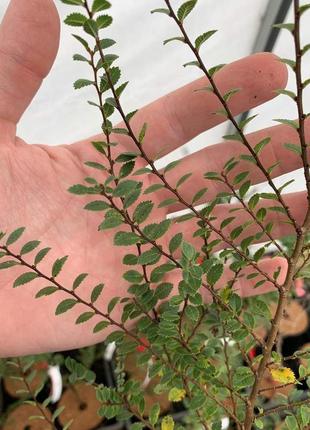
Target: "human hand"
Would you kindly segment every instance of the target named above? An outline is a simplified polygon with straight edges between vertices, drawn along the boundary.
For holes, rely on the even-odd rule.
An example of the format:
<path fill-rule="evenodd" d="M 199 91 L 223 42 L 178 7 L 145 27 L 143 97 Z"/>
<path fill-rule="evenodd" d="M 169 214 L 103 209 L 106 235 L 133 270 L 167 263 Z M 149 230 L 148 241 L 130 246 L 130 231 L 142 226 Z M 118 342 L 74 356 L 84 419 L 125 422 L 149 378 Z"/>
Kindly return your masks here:
<path fill-rule="evenodd" d="M 113 247 L 114 230 L 101 232 L 96 229 L 102 220 L 102 215 L 83 211 L 83 206 L 91 200 L 90 196 L 78 198 L 66 191 L 71 185 L 83 182 L 84 178 L 94 173 L 83 163 L 89 160 L 103 162 L 89 142 L 102 139 L 100 135 L 69 145 L 50 146 L 28 144 L 16 135 L 16 125 L 49 71 L 56 56 L 59 40 L 59 19 L 53 0 L 12 0 L 1 26 L 0 35 L 0 194 L 1 201 L 0 230 L 11 231 L 21 226 L 27 226 L 23 241 L 37 239 L 53 249 L 39 266 L 42 272 L 49 275 L 51 266 L 56 258 L 69 254 L 69 260 L 59 278 L 60 284 L 70 289 L 74 278 L 83 271 L 89 273 L 86 284 L 78 293 L 88 302 L 91 288 L 99 282 L 105 282 L 105 291 L 98 306 L 103 309 L 112 297 L 126 295 L 128 286 L 121 276 L 125 269 L 121 259 L 129 250 Z M 3 341 L 0 350 L 0 356 L 11 356 L 76 348 L 101 341 L 107 333 L 94 335 L 91 330 L 94 320 L 79 326 L 73 325 L 76 318 L 86 307 L 80 304 L 59 318 L 54 315 L 56 305 L 68 295 L 62 292 L 37 300 L 34 294 L 49 283 L 38 279 L 23 288 L 13 289 L 12 282 L 25 270 L 17 266 L 7 271 L 1 271 L 0 286 L 0 333 Z M 223 121 L 223 117 L 213 114 L 220 106 L 215 96 L 208 92 L 192 92 L 207 85 L 207 79 L 201 78 L 141 109 L 130 122 L 137 132 L 145 121 L 149 124 L 143 147 L 151 159 L 159 152 L 164 155 L 184 144 L 199 134 Z M 274 90 L 285 87 L 287 79 L 286 67 L 273 55 L 263 53 L 250 56 L 226 66 L 216 76 L 217 85 L 223 93 L 232 88 L 243 88 L 228 104 L 235 116 L 276 96 Z M 222 188 L 218 183 L 204 180 L 203 173 L 207 171 L 220 171 L 227 160 L 245 150 L 236 141 L 224 141 L 185 157 L 177 168 L 167 173 L 167 180 L 174 185 L 179 177 L 188 172 L 194 173 L 179 191 L 188 202 L 198 190 L 205 186 L 210 187 L 206 199 L 213 199 Z M 273 177 L 300 168 L 300 157 L 288 153 L 283 147 L 284 142 L 298 143 L 297 133 L 287 126 L 281 125 L 253 133 L 247 137 L 253 146 L 266 135 L 273 140 L 263 151 L 263 163 L 267 168 L 279 159 L 281 164 L 271 172 Z M 285 197 L 295 219 L 302 223 L 306 202 L 305 193 L 292 193 Z M 190 220 L 173 226 L 162 244 L 164 246 L 177 231 L 182 231 L 186 240 L 201 246 L 198 238 L 193 239 L 192 234 L 196 228 L 196 222 Z M 286 261 L 277 257 L 260 261 L 260 268 L 271 276 L 278 266 L 282 267 L 279 284 L 285 279 Z M 253 291 L 255 280 L 241 281 L 236 286 L 242 296 L 263 293 L 270 290 L 268 283 Z M 276 212 L 269 213 L 267 221 L 275 221 L 274 234 L 276 238 L 291 232 L 291 226 L 280 222 L 280 215 Z M 115 151 L 123 152 L 134 149 L 129 137 L 116 135 L 112 138 L 119 143 Z M 184 208 L 177 204 L 168 208 L 157 209 L 152 212 L 155 221 L 164 219 L 167 213 Z M 233 206 L 222 205 L 216 208 L 217 228 Z M 253 166 L 250 177 L 254 184 L 264 180 L 262 174 Z M 160 191 L 150 197 L 156 203 L 170 196 L 166 191 Z M 176 285 L 180 275 L 176 270 L 169 275 L 169 281 Z M 154 181 L 153 177 L 146 175 L 142 178 L 145 188 Z M 238 226 L 247 217 L 239 211 Z M 115 319 L 119 319 L 121 312 L 119 307 L 114 312 Z M 221 283 L 230 278 L 228 268 Z M 146 163 L 141 159 L 139 163 L 141 167 Z M 261 205 L 271 205 L 270 200 Z M 253 225 L 252 233 L 258 232 Z M 98 181 L 103 181 L 99 174 Z"/>

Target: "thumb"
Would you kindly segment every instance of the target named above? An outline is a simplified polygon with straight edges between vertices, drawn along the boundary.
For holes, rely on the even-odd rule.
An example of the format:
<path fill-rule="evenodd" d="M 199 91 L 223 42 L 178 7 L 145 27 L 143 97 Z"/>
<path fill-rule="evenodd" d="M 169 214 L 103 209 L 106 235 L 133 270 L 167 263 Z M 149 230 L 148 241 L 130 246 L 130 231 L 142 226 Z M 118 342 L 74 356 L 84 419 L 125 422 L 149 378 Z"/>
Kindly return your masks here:
<path fill-rule="evenodd" d="M 39 88 L 43 80 L 47 75 L 52 66 L 56 56 L 59 44 L 60 24 L 58 13 L 53 0 L 11 0 L 3 20 L 0 26 L 0 124 L 9 122 L 14 124 L 18 122 Z"/>

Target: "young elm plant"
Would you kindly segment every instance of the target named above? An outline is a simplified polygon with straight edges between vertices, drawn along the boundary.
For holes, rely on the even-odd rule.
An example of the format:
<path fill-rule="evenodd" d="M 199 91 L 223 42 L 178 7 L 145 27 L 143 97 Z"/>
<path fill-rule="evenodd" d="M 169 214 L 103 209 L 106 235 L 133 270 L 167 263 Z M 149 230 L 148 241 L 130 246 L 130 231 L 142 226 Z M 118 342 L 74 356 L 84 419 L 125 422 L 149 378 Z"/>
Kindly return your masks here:
<path fill-rule="evenodd" d="M 225 141 L 241 143 L 243 149 L 239 155 L 227 160 L 221 172 L 204 172 L 205 185 L 188 201 L 180 191 L 193 172 L 185 172 L 173 186 L 167 174 L 177 167 L 181 160 L 170 162 L 162 171 L 156 167 L 155 158 L 148 155 L 143 144 L 148 131 L 147 122 L 136 133 L 131 121 L 138 111 L 126 112 L 122 104 L 122 96 L 129 83 L 121 81 L 121 71 L 117 64 L 118 56 L 110 52 L 116 41 L 107 37 L 107 29 L 113 21 L 109 13 L 111 3 L 106 0 L 60 0 L 77 8 L 66 17 L 65 23 L 80 30 L 74 37 L 81 46 L 81 53 L 75 54 L 73 59 L 88 64 L 90 73 L 88 79 L 79 79 L 73 84 L 76 90 L 92 85 L 97 100 L 87 102 L 99 110 L 103 140 L 92 142 L 96 161 L 86 161 L 85 166 L 95 169 L 95 177 L 85 177 L 85 183 L 72 185 L 68 192 L 91 198 L 84 210 L 104 214 L 98 229 L 103 234 L 112 230 L 116 254 L 119 246 L 128 251 L 123 257 L 124 279 L 128 284 L 128 296 L 112 298 L 105 311 L 97 305 L 99 297 L 104 293 L 104 283 L 94 286 L 89 301 L 81 297 L 79 291 L 88 274 L 82 273 L 76 277 L 71 287 L 61 285 L 57 278 L 66 265 L 67 257 L 57 259 L 52 268 L 52 276 L 43 273 L 38 267 L 51 248 L 42 248 L 30 264 L 26 256 L 41 244 L 36 240 L 25 243 L 18 254 L 11 252 L 11 246 L 21 238 L 25 228 L 19 228 L 10 234 L 1 233 L 1 270 L 20 264 L 28 270 L 15 280 L 13 287 L 20 287 L 40 277 L 49 283 L 36 294 L 37 299 L 63 290 L 69 296 L 56 307 L 56 316 L 68 312 L 79 303 L 88 308 L 74 322 L 81 325 L 96 316 L 100 318 L 93 328 L 93 333 L 113 327 L 105 342 L 116 342 L 119 357 L 123 357 L 139 348 L 138 365 L 148 367 L 149 378 L 160 378 L 155 392 L 167 392 L 170 402 L 183 401 L 188 411 L 189 429 L 198 424 L 205 429 L 221 430 L 221 420 L 225 415 L 238 430 L 271 429 L 284 416 L 286 429 L 306 428 L 310 423 L 310 396 L 301 397 L 296 387 L 289 396 L 276 395 L 271 408 L 263 403 L 263 375 L 269 371 L 276 384 L 273 390 L 289 385 L 295 387 L 310 376 L 308 370 L 301 364 L 297 376 L 284 364 L 287 360 L 276 347 L 280 321 L 291 297 L 294 280 L 307 274 L 308 244 L 306 237 L 310 222 L 310 204 L 301 226 L 292 215 L 282 191 L 292 180 L 279 187 L 274 184 L 272 173 L 279 163 L 266 167 L 262 161 L 262 153 L 272 139 L 267 135 L 253 147 L 245 133 L 245 127 L 255 116 L 239 122 L 231 111 L 230 102 L 241 89 L 233 88 L 222 94 L 216 83 L 216 74 L 224 65 L 207 67 L 200 53 L 201 49 L 217 31 L 209 29 L 192 41 L 187 34 L 186 19 L 194 10 L 198 0 L 190 0 L 175 8 L 169 0 L 162 0 L 162 7 L 152 10 L 153 14 L 165 14 L 177 31 L 176 36 L 164 41 L 181 43 L 193 54 L 193 61 L 183 65 L 197 67 L 208 80 L 209 85 L 195 91 L 210 91 L 222 106 L 215 114 L 222 116 L 234 125 L 235 133 L 224 136 Z M 95 375 L 84 366 L 71 358 L 65 361 L 73 381 L 84 380 L 96 387 L 98 399 L 102 404 L 98 412 L 102 417 L 124 419 L 134 416 L 139 420 L 131 426 L 132 430 L 143 428 L 169 430 L 185 427 L 174 422 L 170 415 L 163 416 L 158 402 L 154 404 L 148 417 L 144 413 L 145 404 L 142 387 L 135 380 L 119 378 L 117 388 L 109 388 L 95 382 Z M 282 59 L 296 74 L 296 91 L 278 90 L 297 104 L 298 120 L 275 119 L 298 132 L 299 144 L 286 143 L 285 148 L 301 157 L 309 202 L 310 184 L 303 104 L 303 92 L 310 80 L 302 81 L 301 62 L 308 49 L 300 44 L 300 21 L 310 4 L 300 6 L 298 0 L 294 0 L 294 23 L 277 25 L 291 33 L 296 55 L 294 60 Z M 277 212 L 280 222 L 290 224 L 295 234 L 291 252 L 274 237 L 275 224 L 268 219 L 271 212 Z M 279 282 L 280 268 L 270 275 L 263 270 L 259 263 L 269 250 L 286 259 L 288 267 L 284 282 Z M 254 289 L 268 283 L 273 285 L 275 291 L 268 295 L 242 299 L 234 288 L 242 277 L 242 282 L 254 282 Z M 250 171 L 257 168 L 270 187 L 268 192 L 253 192 Z M 182 225 L 190 220 L 196 226 L 192 237 L 196 245 L 184 238 Z M 168 209 L 176 205 L 188 211 L 185 215 L 167 218 Z M 117 140 L 123 134 L 131 143 L 131 151 L 122 152 Z M 223 203 L 234 201 L 227 217 L 217 222 Z M 208 198 L 208 189 L 215 181 L 221 191 Z M 264 340 L 257 332 L 262 323 L 268 328 L 268 336 Z M 307 352 L 296 351 L 290 359 L 307 358 Z M 271 300 L 276 301 L 276 312 L 272 318 L 268 305 Z M 57 409 L 51 420 L 42 414 L 52 426 L 62 411 Z M 249 353 L 257 345 L 262 352 L 251 360 Z M 122 121 L 116 128 L 110 119 L 116 113 Z M 122 310 L 121 320 L 115 317 L 112 312 L 121 305 Z M 157 193 L 166 190 L 165 198 L 158 202 Z M 175 232 L 170 239 L 165 239 L 173 228 Z M 253 244 L 262 243 L 253 252 Z M 49 403 L 48 399 L 43 405 L 43 410 Z"/>

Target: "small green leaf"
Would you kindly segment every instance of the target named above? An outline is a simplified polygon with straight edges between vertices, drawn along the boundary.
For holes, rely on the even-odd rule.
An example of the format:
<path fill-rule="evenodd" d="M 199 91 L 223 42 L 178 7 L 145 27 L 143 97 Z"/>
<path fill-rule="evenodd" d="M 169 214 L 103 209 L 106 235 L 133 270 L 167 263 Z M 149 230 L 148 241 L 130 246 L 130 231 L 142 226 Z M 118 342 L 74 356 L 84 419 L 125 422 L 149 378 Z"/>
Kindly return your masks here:
<path fill-rule="evenodd" d="M 260 197 L 266 199 L 273 200 L 277 200 L 277 194 L 273 193 L 260 193 Z"/>
<path fill-rule="evenodd" d="M 274 24 L 273 26 L 274 28 L 285 29 L 291 32 L 295 31 L 294 30 L 294 26 L 295 27 L 294 23 L 280 23 L 278 24 Z"/>
<path fill-rule="evenodd" d="M 221 230 L 231 223 L 236 217 L 229 217 L 225 219 L 224 219 L 221 224 L 220 227 Z"/>
<path fill-rule="evenodd" d="M 98 35 L 98 27 L 97 22 L 91 19 L 87 19 L 85 22 L 83 27 L 85 32 L 86 32 L 92 36 L 96 38 Z"/>
<path fill-rule="evenodd" d="M 279 193 L 281 193 L 283 190 L 285 188 L 289 185 L 293 183 L 294 181 L 295 183 L 295 179 L 292 179 L 286 182 L 278 188 Z"/>
<path fill-rule="evenodd" d="M 190 243 L 183 241 L 182 244 L 182 253 L 186 259 L 190 261 L 194 258 L 196 254 L 196 250 L 195 249 Z"/>
<path fill-rule="evenodd" d="M 286 210 L 283 207 L 279 206 L 272 206 L 274 207 L 269 207 L 267 208 L 269 212 L 270 211 L 279 212 L 285 214 L 286 214 Z"/>
<path fill-rule="evenodd" d="M 103 290 L 104 286 L 105 285 L 101 283 L 94 287 L 91 294 L 91 303 L 95 303 L 97 301 L 101 294 Z"/>
<path fill-rule="evenodd" d="M 240 129 L 243 130 L 245 127 L 247 125 L 258 116 L 257 115 L 256 113 L 255 115 L 249 116 L 244 119 L 241 119 L 238 124 Z"/>
<path fill-rule="evenodd" d="M 168 198 L 159 203 L 157 207 L 160 208 L 166 207 L 168 206 L 172 206 L 170 205 L 174 204 L 179 201 L 177 198 Z"/>
<path fill-rule="evenodd" d="M 152 426 L 155 426 L 158 420 L 160 413 L 160 407 L 159 403 L 155 403 L 151 408 L 149 415 L 149 420 Z"/>
<path fill-rule="evenodd" d="M 100 200 L 101 201 L 94 201 L 87 204 L 84 208 L 84 209 L 92 211 L 103 211 L 109 208 L 110 208 L 109 204 L 104 201 Z"/>
<path fill-rule="evenodd" d="M 20 252 L 20 255 L 24 255 L 32 251 L 39 246 L 41 242 L 36 240 L 35 240 L 27 243 L 23 246 Z"/>
<path fill-rule="evenodd" d="M 130 121 L 138 111 L 139 110 L 135 110 L 131 112 L 126 115 L 126 119 L 129 123 Z"/>
<path fill-rule="evenodd" d="M 153 192 L 158 191 L 160 189 L 164 188 L 164 185 L 162 184 L 154 184 L 145 189 L 143 194 L 149 194 Z"/>
<path fill-rule="evenodd" d="M 124 197 L 133 191 L 137 188 L 141 186 L 141 183 L 140 183 L 136 181 L 127 179 L 127 180 L 120 181 L 116 187 L 113 192 L 113 196 L 116 197 Z"/>
<path fill-rule="evenodd" d="M 158 262 L 161 256 L 161 254 L 157 248 L 155 247 L 152 248 L 142 253 L 138 258 L 138 259 L 137 263 L 141 265 L 147 265 L 154 264 Z"/>
<path fill-rule="evenodd" d="M 299 6 L 299 10 L 300 14 L 301 15 L 306 12 L 306 11 L 310 9 L 310 3 L 307 3 L 307 4 Z"/>
<path fill-rule="evenodd" d="M 157 267 L 151 272 L 150 281 L 154 283 L 160 282 L 165 275 L 165 274 L 176 268 L 176 267 L 174 264 L 170 263 L 166 263 Z"/>
<path fill-rule="evenodd" d="M 77 276 L 73 283 L 73 285 L 72 289 L 75 290 L 77 288 L 78 288 L 88 275 L 88 273 L 81 273 L 81 274 Z"/>
<path fill-rule="evenodd" d="M 120 98 L 123 92 L 129 83 L 129 81 L 122 83 L 118 88 L 115 88 L 115 92 L 118 98 Z M 129 115 L 126 116 L 127 120 L 128 120 L 127 116 Z"/>
<path fill-rule="evenodd" d="M 100 163 L 91 161 L 86 161 L 84 164 L 89 167 L 99 170 L 104 171 L 108 170 L 107 169 L 105 166 Z"/>
<path fill-rule="evenodd" d="M 163 45 L 165 45 L 173 41 L 179 41 L 184 43 L 185 41 L 184 37 L 180 36 L 175 36 L 177 37 L 174 37 L 167 39 L 163 41 Z"/>
<path fill-rule="evenodd" d="M 296 419 L 294 416 L 290 415 L 285 418 L 285 423 L 287 427 L 287 430 L 298 430 L 298 428 L 300 428 Z"/>
<path fill-rule="evenodd" d="M 177 12 L 177 16 L 180 21 L 183 22 L 185 19 L 192 11 L 196 5 L 197 4 L 197 0 L 191 0 L 187 1 L 180 6 Z"/>
<path fill-rule="evenodd" d="M 208 70 L 208 74 L 212 77 L 226 65 L 227 64 L 219 64 L 217 65 L 212 67 Z"/>
<path fill-rule="evenodd" d="M 120 299 L 120 297 L 115 297 L 109 302 L 107 312 L 108 310 L 108 314 L 111 314 L 114 309 L 116 305 L 119 301 Z"/>
<path fill-rule="evenodd" d="M 128 246 L 133 245 L 141 241 L 141 239 L 139 236 L 132 232 L 123 232 L 119 231 L 121 232 L 117 232 L 114 237 L 114 245 L 119 246 Z"/>
<path fill-rule="evenodd" d="M 274 119 L 275 122 L 278 122 L 282 124 L 287 125 L 291 127 L 296 130 L 298 130 L 299 126 L 299 125 L 298 121 L 286 119 Z"/>
<path fill-rule="evenodd" d="M 140 187 L 138 188 L 131 193 L 127 196 L 125 197 L 123 205 L 124 209 L 126 209 L 130 207 L 133 203 L 135 203 L 140 196 L 142 191 L 142 187 L 138 186 Z"/>
<path fill-rule="evenodd" d="M 58 291 L 58 287 L 54 286 L 49 286 L 47 287 L 42 288 L 44 289 L 39 290 L 35 297 L 35 298 L 39 298 L 41 297 L 50 295 L 57 291 Z"/>
<path fill-rule="evenodd" d="M 249 180 L 245 182 L 241 185 L 241 186 L 239 190 L 239 195 L 241 199 L 243 199 L 251 186 L 251 181 Z"/>
<path fill-rule="evenodd" d="M 86 21 L 87 21 L 87 17 L 80 13 L 73 13 L 69 15 L 68 15 L 64 21 L 64 23 L 70 26 L 83 26 Z"/>
<path fill-rule="evenodd" d="M 172 255 L 180 246 L 182 242 L 183 238 L 183 234 L 181 232 L 179 233 L 178 233 L 174 236 L 172 238 L 169 243 L 169 250 Z"/>
<path fill-rule="evenodd" d="M 146 133 L 147 127 L 147 123 L 144 123 L 140 131 L 138 139 L 138 141 L 141 145 L 143 143 Z"/>
<path fill-rule="evenodd" d="M 23 274 L 16 279 L 13 285 L 13 288 L 15 288 L 30 282 L 35 279 L 38 278 L 38 274 L 34 272 L 27 272 Z"/>
<path fill-rule="evenodd" d="M 295 153 L 296 154 L 300 156 L 302 153 L 301 146 L 297 144 L 287 143 L 286 144 L 285 142 L 284 147 L 290 151 Z"/>
<path fill-rule="evenodd" d="M 18 261 L 12 260 L 8 260 L 10 261 L 7 261 L 0 263 L 0 270 L 10 268 L 17 265 L 21 265 L 20 264 Z"/>
<path fill-rule="evenodd" d="M 288 65 L 295 73 L 296 67 L 296 62 L 293 60 L 285 58 L 280 58 L 280 62 L 281 62 Z"/>
<path fill-rule="evenodd" d="M 165 14 L 169 16 L 170 16 L 170 12 L 169 9 L 163 8 L 159 8 L 151 10 L 151 14 L 156 13 L 160 13 Z"/>
<path fill-rule="evenodd" d="M 104 10 L 109 9 L 111 7 L 111 3 L 109 1 L 105 0 L 94 0 L 92 7 L 92 13 L 95 13 Z"/>
<path fill-rule="evenodd" d="M 123 224 L 123 219 L 119 216 L 109 216 L 99 225 L 98 230 L 99 231 L 101 231 L 117 227 Z"/>
<path fill-rule="evenodd" d="M 89 60 L 85 57 L 79 54 L 74 54 L 73 56 L 73 60 L 76 61 L 88 62 L 89 64 Z"/>
<path fill-rule="evenodd" d="M 164 169 L 164 173 L 166 173 L 176 167 L 182 160 L 177 160 L 170 162 Z"/>
<path fill-rule="evenodd" d="M 100 193 L 100 191 L 95 187 L 88 187 L 80 184 L 76 184 L 76 185 L 71 186 L 68 190 L 70 193 L 78 195 L 101 194 Z"/>
<path fill-rule="evenodd" d="M 126 152 L 121 154 L 114 160 L 117 162 L 127 162 L 135 159 L 140 154 L 133 152 Z"/>
<path fill-rule="evenodd" d="M 109 326 L 109 322 L 107 321 L 99 321 L 101 322 L 97 323 L 93 330 L 93 333 L 96 333 L 108 327 Z"/>
<path fill-rule="evenodd" d="M 90 52 L 90 49 L 88 44 L 87 41 L 78 35 L 73 34 L 73 37 L 81 43 L 87 51 L 88 52 Z"/>
<path fill-rule="evenodd" d="M 57 408 L 54 412 L 52 416 L 52 422 L 54 422 L 58 416 L 62 413 L 65 408 L 65 406 L 61 406 Z M 44 416 L 43 419 L 45 419 Z"/>
<path fill-rule="evenodd" d="M 297 96 L 296 95 L 293 91 L 291 91 L 283 89 L 278 89 L 274 91 L 277 93 L 283 95 L 285 95 L 291 98 L 291 99 L 295 101 Z"/>
<path fill-rule="evenodd" d="M 61 0 L 62 2 L 62 3 L 70 5 L 76 5 L 83 6 L 84 4 L 83 0 Z"/>
<path fill-rule="evenodd" d="M 224 140 L 230 140 L 242 142 L 242 139 L 239 133 L 233 133 L 235 134 L 230 134 L 222 136 Z"/>
<path fill-rule="evenodd" d="M 128 162 L 123 164 L 121 168 L 119 173 L 119 177 L 122 178 L 126 177 L 131 174 L 135 166 L 135 161 L 130 161 Z"/>
<path fill-rule="evenodd" d="M 271 315 L 268 305 L 263 301 L 257 298 L 253 304 L 253 308 L 252 306 L 253 312 L 254 312 L 259 315 L 268 319 L 270 319 Z M 266 280 L 262 281 L 265 282 L 265 281 Z"/>
<path fill-rule="evenodd" d="M 193 204 L 200 200 L 208 190 L 209 189 L 205 187 L 205 188 L 200 189 L 194 196 L 192 200 L 192 204 Z"/>
<path fill-rule="evenodd" d="M 76 319 L 75 324 L 80 324 L 89 321 L 95 314 L 95 312 L 93 311 L 88 311 L 83 313 Z"/>
<path fill-rule="evenodd" d="M 254 261 L 258 262 L 265 253 L 266 251 L 265 247 L 264 246 L 260 248 L 255 252 L 255 253 L 253 257 Z"/>
<path fill-rule="evenodd" d="M 184 66 L 182 67 L 195 66 L 199 68 L 201 67 L 200 63 L 197 61 L 191 61 L 189 62 L 188 62 L 182 65 Z"/>
<path fill-rule="evenodd" d="M 102 93 L 109 90 L 111 88 L 110 81 L 112 85 L 112 86 L 116 85 L 119 80 L 121 76 L 121 72 L 119 68 L 120 67 L 110 67 L 107 73 L 104 74 L 101 79 L 100 86 L 100 90 Z"/>
<path fill-rule="evenodd" d="M 55 315 L 59 315 L 66 312 L 74 307 L 78 302 L 76 299 L 66 299 L 64 300 L 58 304 L 57 309 L 56 307 Z"/>
<path fill-rule="evenodd" d="M 133 254 L 126 254 L 123 258 L 123 264 L 128 265 L 134 265 L 138 264 L 138 256 L 137 256 Z"/>
<path fill-rule="evenodd" d="M 256 214 L 256 218 L 260 221 L 262 222 L 266 216 L 267 215 L 267 211 L 266 208 L 263 207 L 259 209 Z"/>
<path fill-rule="evenodd" d="M 252 155 L 246 154 L 241 154 L 240 157 L 241 160 L 244 160 L 249 162 L 255 165 L 257 164 L 256 160 L 255 159 Z"/>
<path fill-rule="evenodd" d="M 115 108 L 118 108 L 118 104 L 117 101 L 114 97 L 108 97 L 105 102 L 109 105 Z M 113 128 L 113 132 L 117 134 L 129 135 L 128 134 L 128 132 L 127 128 Z"/>
<path fill-rule="evenodd" d="M 154 206 L 154 203 L 151 201 L 144 201 L 140 203 L 139 204 L 135 209 L 135 210 L 133 214 L 133 221 L 139 224 L 140 224 L 146 220 L 149 216 Z"/>
<path fill-rule="evenodd" d="M 169 283 L 162 283 L 158 285 L 154 291 L 155 297 L 160 300 L 162 300 L 168 297 L 172 291 L 173 289 L 173 284 Z"/>
<path fill-rule="evenodd" d="M 213 30 L 206 32 L 197 37 L 195 41 L 195 46 L 198 51 L 203 43 L 204 43 L 212 36 L 218 31 L 216 30 Z"/>
<path fill-rule="evenodd" d="M 206 179 L 218 181 L 222 181 L 222 180 L 217 172 L 207 172 L 204 174 L 204 178 Z"/>
<path fill-rule="evenodd" d="M 94 83 L 93 81 L 85 79 L 78 79 L 78 80 L 74 82 L 74 89 L 80 89 L 87 86 L 93 85 Z"/>
<path fill-rule="evenodd" d="M 234 388 L 238 389 L 245 388 L 251 386 L 252 386 L 254 380 L 254 376 L 252 372 L 249 368 L 240 366 L 241 367 L 237 367 L 233 375 L 233 382 Z"/>
<path fill-rule="evenodd" d="M 57 277 L 63 268 L 68 258 L 68 256 L 64 256 L 63 258 L 57 259 L 53 265 L 52 270 L 52 276 L 53 278 Z"/>
<path fill-rule="evenodd" d="M 158 224 L 154 223 L 146 226 L 143 230 L 143 233 L 151 240 L 156 240 L 163 236 L 168 230 L 173 220 L 167 219 Z"/>
<path fill-rule="evenodd" d="M 221 277 L 224 271 L 224 268 L 223 264 L 219 263 L 217 263 L 210 268 L 207 274 L 207 280 L 210 285 L 215 285 L 215 284 Z"/>
<path fill-rule="evenodd" d="M 261 140 L 261 141 L 254 146 L 254 151 L 258 156 L 259 154 L 263 149 L 266 145 L 270 143 L 271 139 L 272 138 L 268 137 Z"/>
<path fill-rule="evenodd" d="M 97 44 L 93 52 L 97 52 L 99 49 L 99 47 L 103 50 L 107 49 L 112 46 L 116 43 L 113 39 L 106 38 L 101 40 L 100 41 L 98 46 Z"/>
<path fill-rule="evenodd" d="M 14 243 L 21 237 L 25 230 L 25 227 L 21 227 L 12 232 L 9 236 L 6 242 L 6 245 L 7 247 L 13 244 Z"/>
<path fill-rule="evenodd" d="M 230 238 L 233 240 L 240 236 L 241 232 L 242 234 L 243 228 L 242 226 L 239 226 L 235 228 L 231 231 L 230 236 Z"/>
<path fill-rule="evenodd" d="M 249 171 L 244 171 L 246 172 L 242 172 L 235 176 L 233 183 L 235 184 L 235 185 L 240 183 L 241 182 L 249 175 Z"/>
<path fill-rule="evenodd" d="M 96 150 L 97 151 L 104 155 L 106 155 L 104 148 L 105 142 L 96 141 L 92 141 L 91 143 L 92 145 Z"/>
<path fill-rule="evenodd" d="M 107 27 L 111 25 L 113 21 L 112 17 L 108 15 L 100 15 L 96 20 L 97 26 L 99 30 Z"/>
<path fill-rule="evenodd" d="M 258 203 L 260 198 L 259 194 L 254 194 L 250 199 L 248 203 L 248 206 L 250 210 L 253 210 L 256 206 Z"/>
<path fill-rule="evenodd" d="M 234 88 L 230 90 L 223 95 L 223 100 L 224 98 L 225 102 L 227 102 L 236 94 L 240 92 L 240 88 Z"/>
<path fill-rule="evenodd" d="M 142 281 L 143 277 L 138 271 L 134 270 L 129 270 L 123 274 L 123 278 L 127 281 L 133 283 L 139 283 Z"/>
<path fill-rule="evenodd" d="M 189 173 L 188 173 L 184 175 L 177 181 L 176 185 L 176 189 L 182 185 L 185 181 L 191 177 L 193 173 L 191 172 Z"/>
<path fill-rule="evenodd" d="M 306 426 L 309 424 L 310 424 L 310 410 L 309 406 L 306 405 L 302 405 L 300 409 L 300 412 L 303 425 Z"/>

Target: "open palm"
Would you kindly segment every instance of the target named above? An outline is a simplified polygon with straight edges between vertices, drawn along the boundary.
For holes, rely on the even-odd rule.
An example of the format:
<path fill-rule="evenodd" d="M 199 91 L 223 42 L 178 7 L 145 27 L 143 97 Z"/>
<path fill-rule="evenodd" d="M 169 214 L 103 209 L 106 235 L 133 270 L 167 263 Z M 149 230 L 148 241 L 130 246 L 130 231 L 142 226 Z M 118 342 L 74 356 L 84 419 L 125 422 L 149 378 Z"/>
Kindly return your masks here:
<path fill-rule="evenodd" d="M 56 258 L 67 255 L 69 259 L 58 280 L 69 290 L 75 277 L 83 271 L 90 274 L 79 294 L 88 301 L 91 288 L 99 282 L 105 282 L 105 292 L 99 306 L 104 310 L 111 297 L 125 295 L 128 285 L 121 275 L 125 270 L 121 258 L 129 249 L 113 248 L 114 230 L 99 232 L 97 227 L 102 220 L 102 215 L 83 210 L 83 205 L 92 200 L 89 196 L 77 198 L 67 191 L 72 184 L 83 183 L 84 178 L 94 173 L 83 163 L 88 160 L 102 161 L 89 142 L 102 138 L 97 136 L 72 144 L 53 147 L 28 144 L 16 136 L 16 125 L 50 69 L 56 56 L 59 40 L 59 19 L 53 0 L 12 0 L 0 29 L 0 231 L 11 231 L 21 226 L 27 226 L 23 241 L 37 239 L 53 249 L 39 266 L 43 273 L 50 275 L 52 264 Z M 22 288 L 12 290 L 12 283 L 24 269 L 19 268 L 0 272 L 0 311 L 1 357 L 75 348 L 101 341 L 106 333 L 94 335 L 90 332 L 94 322 L 75 327 L 74 320 L 85 309 L 80 304 L 71 312 L 60 317 L 54 317 L 55 306 L 67 295 L 61 292 L 38 300 L 34 298 L 37 291 L 48 284 L 39 279 Z M 207 85 L 206 79 L 202 78 L 142 108 L 131 122 L 137 132 L 146 121 L 149 125 L 144 147 L 151 158 L 159 152 L 165 155 L 221 121 L 221 117 L 213 114 L 220 106 L 212 93 L 192 91 Z M 224 92 L 232 88 L 242 88 L 241 92 L 234 96 L 229 105 L 235 115 L 267 101 L 275 95 L 274 90 L 285 86 L 287 78 L 286 68 L 273 55 L 262 53 L 245 58 L 224 67 L 216 76 L 217 85 Z M 166 174 L 172 186 L 183 173 L 192 172 L 192 176 L 181 188 L 182 196 L 190 201 L 194 194 L 207 183 L 202 174 L 207 171 L 219 171 L 228 159 L 240 153 L 240 143 L 227 141 L 202 150 L 184 158 L 178 167 Z M 264 149 L 263 160 L 267 168 L 277 160 L 284 160 L 272 173 L 276 176 L 297 169 L 300 162 L 297 156 L 285 157 L 283 142 L 298 142 L 298 136 L 291 128 L 280 125 L 251 134 L 248 139 L 253 145 L 266 136 L 272 137 L 272 144 Z M 285 196 L 297 221 L 302 222 L 305 204 L 305 193 L 295 193 Z M 186 239 L 199 246 L 199 238 L 191 238 L 197 224 L 190 221 L 171 227 L 170 237 L 181 229 Z M 282 280 L 285 274 L 285 261 L 279 258 L 260 262 L 264 271 L 272 273 L 279 264 L 283 267 Z M 164 219 L 167 214 L 184 208 L 176 203 L 167 210 L 157 209 L 151 213 L 156 221 Z M 118 151 L 133 150 L 133 144 L 127 136 L 113 137 L 119 141 Z M 290 233 L 289 224 L 278 223 L 274 231 L 278 236 Z M 257 168 L 250 173 L 253 184 L 265 180 Z M 208 198 L 213 198 L 221 189 L 213 182 L 209 184 Z M 170 196 L 167 191 L 161 191 L 151 197 L 155 203 Z M 242 286 L 241 281 L 238 287 L 243 295 L 253 294 L 250 283 Z M 217 209 L 219 218 L 217 223 L 226 216 L 229 208 L 223 205 Z M 270 287 L 266 284 L 254 293 L 265 293 Z M 169 278 L 176 282 L 179 275 L 176 270 Z M 154 180 L 144 176 L 144 186 Z M 120 309 L 116 309 L 115 318 L 119 317 Z M 97 174 L 98 181 L 103 179 Z"/>

